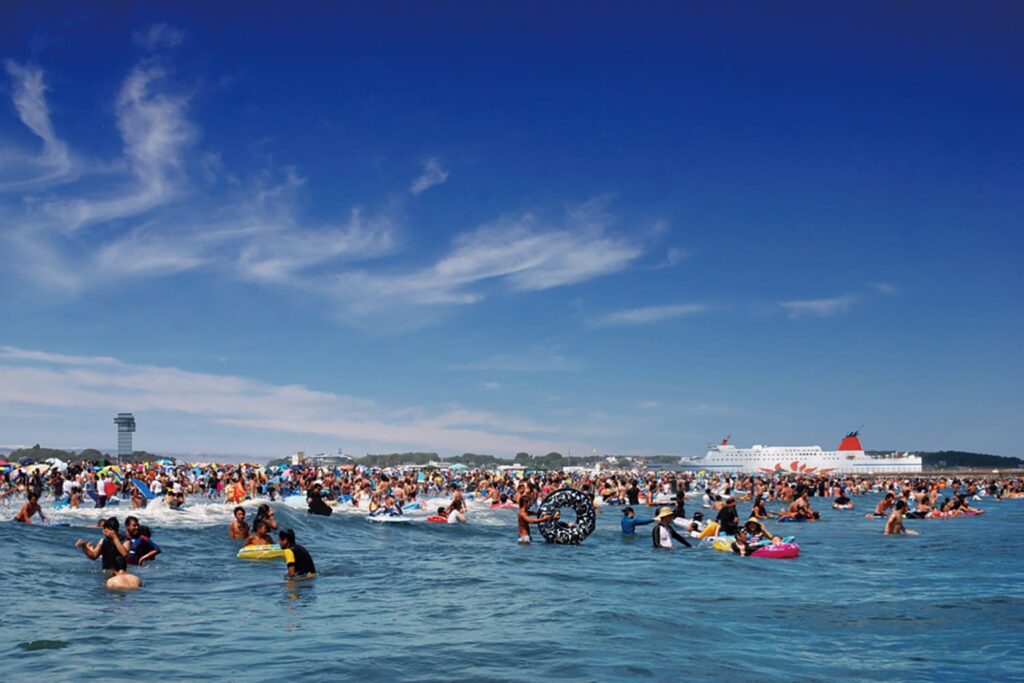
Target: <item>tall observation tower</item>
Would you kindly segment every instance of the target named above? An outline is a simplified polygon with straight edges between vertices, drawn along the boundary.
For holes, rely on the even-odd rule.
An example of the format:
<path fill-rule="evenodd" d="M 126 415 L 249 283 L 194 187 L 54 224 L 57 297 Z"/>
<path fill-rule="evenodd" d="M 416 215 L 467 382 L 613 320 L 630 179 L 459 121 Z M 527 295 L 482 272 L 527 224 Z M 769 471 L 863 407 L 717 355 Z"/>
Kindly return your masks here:
<path fill-rule="evenodd" d="M 118 439 L 118 461 L 121 462 L 126 456 L 130 456 L 133 452 L 132 435 L 135 431 L 136 426 L 135 419 L 132 413 L 118 413 L 113 422 L 117 425 Z"/>

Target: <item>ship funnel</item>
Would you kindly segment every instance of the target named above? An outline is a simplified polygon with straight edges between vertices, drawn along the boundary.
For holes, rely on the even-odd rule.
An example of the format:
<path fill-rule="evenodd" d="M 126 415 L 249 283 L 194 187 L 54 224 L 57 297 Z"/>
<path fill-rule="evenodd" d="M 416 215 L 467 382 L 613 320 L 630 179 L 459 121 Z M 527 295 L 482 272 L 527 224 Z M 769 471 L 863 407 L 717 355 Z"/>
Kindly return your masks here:
<path fill-rule="evenodd" d="M 846 436 L 841 442 L 838 448 L 839 451 L 864 451 L 858 438 L 859 434 L 858 431 L 853 431 L 846 435 Z"/>

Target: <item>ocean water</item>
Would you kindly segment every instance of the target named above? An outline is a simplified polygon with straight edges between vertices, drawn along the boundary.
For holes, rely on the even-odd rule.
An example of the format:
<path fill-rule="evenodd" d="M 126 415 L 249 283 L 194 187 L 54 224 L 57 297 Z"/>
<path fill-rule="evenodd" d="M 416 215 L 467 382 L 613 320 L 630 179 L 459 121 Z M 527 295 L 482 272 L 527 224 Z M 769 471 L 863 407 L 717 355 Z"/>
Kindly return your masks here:
<path fill-rule="evenodd" d="M 523 681 L 834 680 L 1024 680 L 1024 500 L 985 501 L 986 515 L 979 518 L 907 521 L 918 537 L 884 537 L 881 520 L 863 518 L 878 496 L 858 497 L 856 511 L 823 510 L 822 522 L 769 526 L 796 537 L 803 551 L 797 560 L 742 558 L 705 548 L 653 550 L 645 526 L 634 539 L 620 536 L 618 509 L 603 508 L 594 534 L 581 546 L 530 545 L 518 546 L 514 511 L 486 511 L 471 505 L 471 525 L 375 524 L 351 509 L 324 519 L 276 502 L 277 517 L 313 555 L 321 576 L 313 581 L 287 582 L 282 562 L 251 563 L 235 559 L 238 545 L 227 538 L 230 506 L 195 503 L 190 511 L 141 511 L 164 552 L 155 563 L 138 571 L 146 585 L 132 594 L 106 592 L 99 562 L 90 562 L 72 545 L 76 538 L 99 539 L 95 509 L 56 513 L 70 528 L 0 524 L 0 577 L 5 595 L 0 616 L 0 672 L 4 681 L 113 679 L 212 680 Z M 127 506 L 107 510 L 123 519 Z"/>

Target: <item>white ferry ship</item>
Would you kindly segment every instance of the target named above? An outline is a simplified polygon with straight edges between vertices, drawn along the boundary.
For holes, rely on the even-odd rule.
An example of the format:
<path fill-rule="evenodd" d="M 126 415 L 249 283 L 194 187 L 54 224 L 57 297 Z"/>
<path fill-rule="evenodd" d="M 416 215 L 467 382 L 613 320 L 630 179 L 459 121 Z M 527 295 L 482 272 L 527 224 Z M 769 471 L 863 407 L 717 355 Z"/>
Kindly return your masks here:
<path fill-rule="evenodd" d="M 920 472 L 922 468 L 922 457 L 903 453 L 894 453 L 887 455 L 870 455 L 865 453 L 860 442 L 858 432 L 854 431 L 844 437 L 836 451 L 825 451 L 819 446 L 776 446 L 754 445 L 749 448 L 738 448 L 728 443 L 729 437 L 724 438 L 721 443 L 711 445 L 705 456 L 683 457 L 679 465 L 685 469 L 732 472 L 815 474 L 838 472 L 847 473 Z"/>

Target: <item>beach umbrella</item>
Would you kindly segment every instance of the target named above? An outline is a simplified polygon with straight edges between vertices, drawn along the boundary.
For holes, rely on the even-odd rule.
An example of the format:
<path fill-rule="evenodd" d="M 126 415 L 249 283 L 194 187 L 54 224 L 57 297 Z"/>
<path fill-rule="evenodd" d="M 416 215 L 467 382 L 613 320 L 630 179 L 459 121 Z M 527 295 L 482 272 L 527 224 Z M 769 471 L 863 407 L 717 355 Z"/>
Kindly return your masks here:
<path fill-rule="evenodd" d="M 468 466 L 464 464 L 460 463 L 454 463 L 450 468 L 450 469 L 455 470 L 467 470 Z"/>
<path fill-rule="evenodd" d="M 46 460 L 45 462 L 61 471 L 65 471 L 68 467 L 67 463 L 58 458 L 54 457 Z"/>

